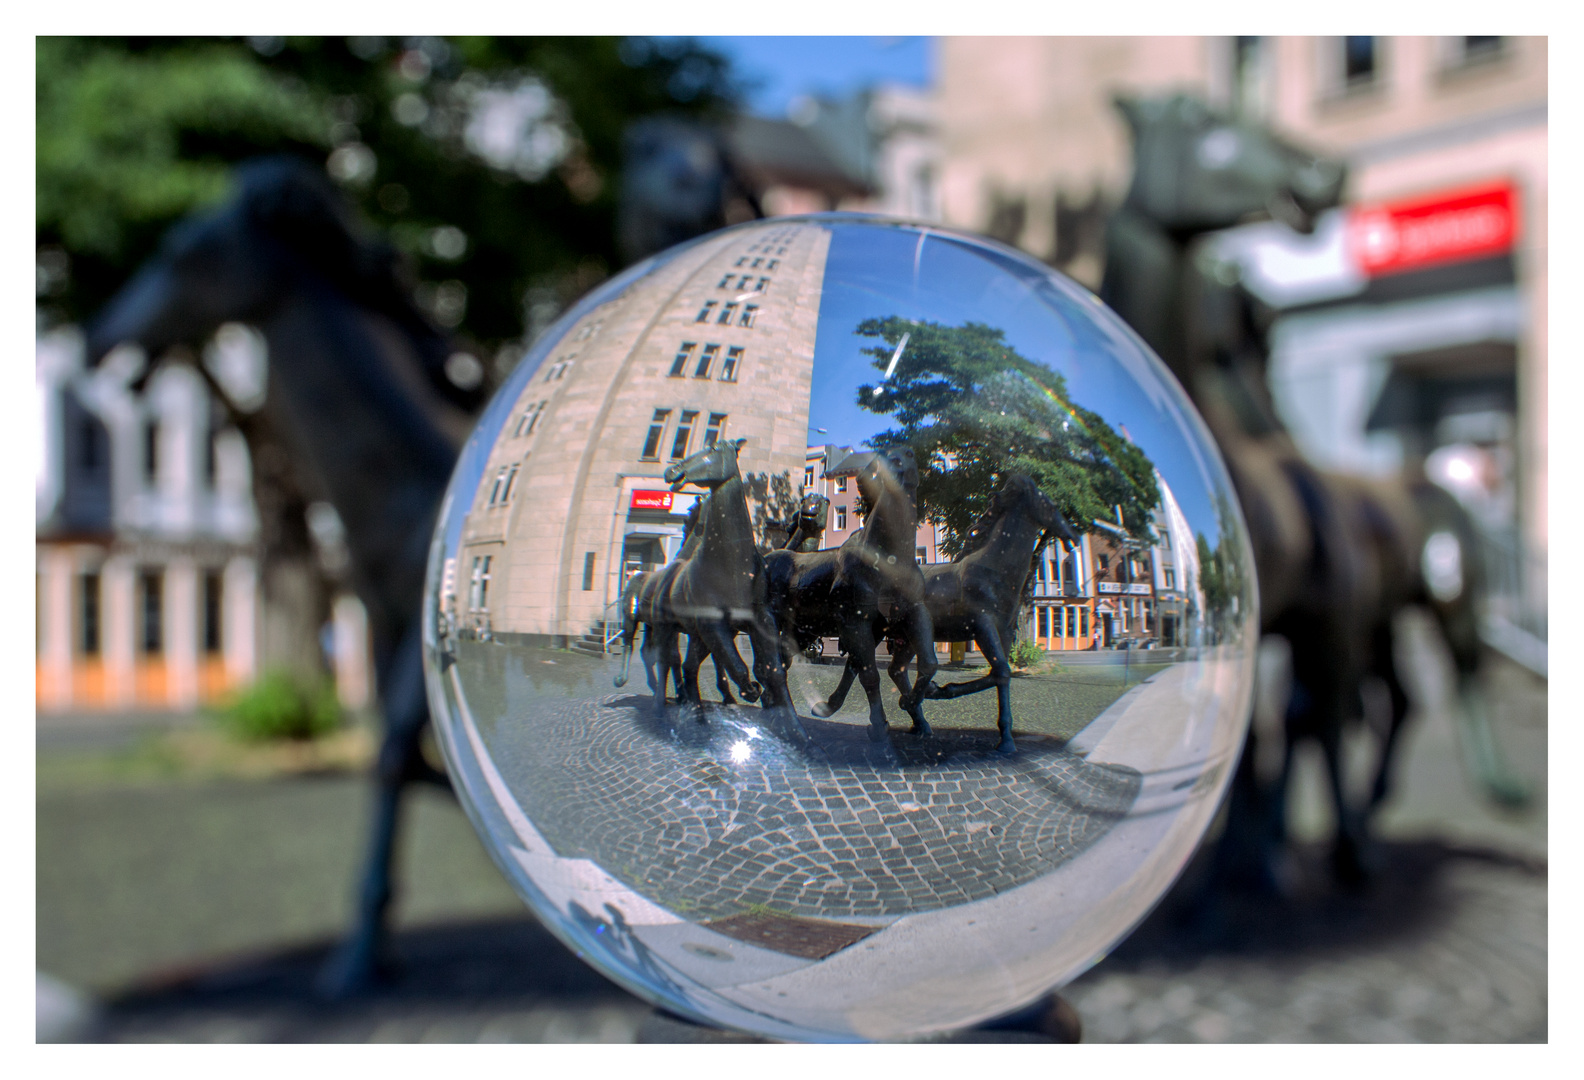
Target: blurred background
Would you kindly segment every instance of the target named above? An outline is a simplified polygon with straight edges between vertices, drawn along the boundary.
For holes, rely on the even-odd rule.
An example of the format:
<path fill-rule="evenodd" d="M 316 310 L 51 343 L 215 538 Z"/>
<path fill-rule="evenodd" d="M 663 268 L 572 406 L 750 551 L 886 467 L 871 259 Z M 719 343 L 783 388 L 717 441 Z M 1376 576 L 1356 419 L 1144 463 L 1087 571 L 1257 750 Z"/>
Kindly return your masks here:
<path fill-rule="evenodd" d="M 654 246 L 634 224 L 633 131 L 662 117 L 711 133 L 727 175 L 715 224 L 826 209 L 877 211 L 987 233 L 1097 289 L 1107 220 L 1131 176 L 1129 139 L 1113 95 L 1185 92 L 1349 165 L 1346 201 L 1306 237 L 1269 221 L 1222 232 L 1215 246 L 1271 312 L 1269 382 L 1282 418 L 1316 465 L 1381 477 L 1422 471 L 1457 495 L 1479 524 L 1490 574 L 1491 703 L 1507 756 L 1539 793 L 1522 813 L 1494 811 L 1474 794 L 1445 704 L 1448 662 L 1428 643 L 1401 659 L 1417 705 L 1401 783 L 1378 828 L 1401 844 L 1393 870 L 1362 896 L 1304 889 L 1300 843 L 1287 910 L 1229 950 L 1168 910 L 1070 991 L 1094 1038 L 1198 1040 L 1545 1039 L 1546 399 L 1547 39 L 1525 37 L 869 38 L 40 38 L 37 44 L 36 662 L 40 1007 L 75 1037 L 250 1040 L 290 1038 L 630 1040 L 644 1009 L 568 955 L 524 914 L 446 795 L 416 797 L 400 850 L 403 977 L 385 994 L 330 1010 L 309 1008 L 308 973 L 349 920 L 375 738 L 367 621 L 347 582 L 347 553 L 336 511 L 277 481 L 291 463 L 258 460 L 194 367 L 170 364 L 138 386 L 131 355 L 86 370 L 82 328 L 184 216 L 225 199 L 233 165 L 267 153 L 312 159 L 396 252 L 416 306 L 454 342 L 445 377 L 482 401 L 560 312 Z M 203 348 L 202 367 L 242 408 L 263 400 L 267 360 L 257 331 L 231 323 Z M 1299 842 L 1328 835 L 1318 771 L 1301 760 L 1292 831 Z"/>

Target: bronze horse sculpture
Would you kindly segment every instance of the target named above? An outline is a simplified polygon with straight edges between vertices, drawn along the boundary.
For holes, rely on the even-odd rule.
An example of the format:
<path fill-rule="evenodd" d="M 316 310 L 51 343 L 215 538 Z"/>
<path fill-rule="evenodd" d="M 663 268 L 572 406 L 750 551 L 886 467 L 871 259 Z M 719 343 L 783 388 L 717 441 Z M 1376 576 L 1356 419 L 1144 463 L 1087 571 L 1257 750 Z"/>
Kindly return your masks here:
<path fill-rule="evenodd" d="M 1369 811 L 1388 794 L 1396 739 L 1409 708 L 1393 662 L 1392 625 L 1396 613 L 1409 603 L 1427 606 L 1455 655 L 1465 727 L 1483 729 L 1483 713 L 1474 701 L 1481 650 L 1475 622 L 1481 589 L 1472 525 L 1451 496 L 1427 482 L 1366 481 L 1324 472 L 1307 462 L 1278 416 L 1265 379 L 1270 313 L 1211 261 L 1200 238 L 1255 216 L 1270 216 L 1306 232 L 1320 213 L 1340 204 L 1344 167 L 1306 155 L 1255 126 L 1219 116 L 1189 96 L 1157 101 L 1118 100 L 1134 140 L 1134 175 L 1125 199 L 1108 224 L 1102 298 L 1144 338 L 1182 383 L 1221 448 L 1248 524 L 1259 588 L 1262 632 L 1286 637 L 1292 649 L 1292 683 L 1280 774 L 1267 789 L 1256 780 L 1251 749 L 1246 748 L 1233 786 L 1228 838 L 1236 846 L 1261 849 L 1257 859 L 1268 881 L 1268 858 L 1285 838 L 1285 808 L 1293 747 L 1302 739 L 1315 738 L 1324 752 L 1337 827 L 1332 863 L 1340 877 L 1361 877 Z M 1341 758 L 1342 733 L 1362 712 L 1361 686 L 1369 675 L 1385 681 L 1393 712 L 1366 806 L 1356 807 L 1345 791 Z M 1457 539 L 1464 579 L 1456 596 L 1430 589 L 1421 570 L 1426 539 L 1437 532 Z M 1498 797 L 1510 801 L 1515 792 L 1496 764 L 1487 760 L 1483 778 Z"/>
<path fill-rule="evenodd" d="M 923 576 L 915 560 L 917 467 L 911 448 L 899 445 L 868 455 L 857 471 L 858 488 L 871 508 L 863 528 L 840 547 L 812 552 L 774 551 L 765 560 L 773 622 L 780 628 L 783 653 L 788 662 L 823 637 L 835 637 L 864 688 L 870 708 L 870 739 L 879 743 L 888 732 L 875 657 L 877 643 L 891 624 L 920 648 L 917 682 L 902 695 L 902 705 L 913 718 L 915 734 L 928 734 L 928 726 L 917 706 L 927 693 L 936 668 L 928 610 L 923 601 Z M 835 708 L 819 704 L 813 710 L 816 716 L 829 716 Z"/>
<path fill-rule="evenodd" d="M 1015 753 L 1010 695 L 1011 673 L 1008 650 L 1017 636 L 1016 622 L 1023 605 L 1025 585 L 1032 571 L 1034 558 L 1053 536 L 1075 545 L 1080 540 L 1051 499 L 1026 474 L 1010 474 L 970 533 L 965 550 L 954 562 L 924 565 L 924 600 L 931 621 L 934 642 L 974 641 L 991 669 L 980 678 L 930 687 L 930 699 L 953 699 L 994 688 L 998 696 L 999 753 Z M 907 638 L 892 632 L 889 674 L 905 698 L 909 691 L 905 675 L 916 648 Z M 832 710 L 840 707 L 850 687 L 855 669 L 849 663 L 827 705 Z"/>
<path fill-rule="evenodd" d="M 419 615 L 429 542 L 437 510 L 480 393 L 459 390 L 444 375 L 450 343 L 417 311 L 397 277 L 394 251 L 361 235 L 322 170 L 288 159 L 265 159 L 240 168 L 236 196 L 217 210 L 182 223 L 88 328 L 87 355 L 93 365 L 121 343 L 140 345 L 150 361 L 140 381 L 163 359 L 191 358 L 223 323 L 240 322 L 259 327 L 268 345 L 267 395 L 260 415 L 240 424 L 257 464 L 265 437 L 285 444 L 302 487 L 333 505 L 345 527 L 355 590 L 368 612 L 378 697 L 385 725 L 378 757 L 374 820 L 353 932 L 323 973 L 322 989 L 337 996 L 369 986 L 385 960 L 385 916 L 392 896 L 391 859 L 401 793 L 410 780 L 447 781 L 420 753 L 420 734 L 429 717 L 420 651 Z M 229 404 L 226 393 L 197 363 L 217 400 Z"/>
<path fill-rule="evenodd" d="M 667 681 L 676 679 L 677 634 L 688 634 L 688 657 L 681 663 L 681 701 L 704 717 L 697 681 L 698 670 L 707 654 L 749 695 L 760 698 L 774 728 L 800 746 L 810 742 L 792 706 L 778 645 L 777 628 L 769 609 L 764 559 L 754 541 L 745 488 L 738 465 L 738 452 L 746 439 L 716 443 L 666 468 L 665 477 L 675 491 L 690 484 L 707 488 L 697 525 L 698 547 L 663 571 L 663 594 L 652 607 L 650 626 L 656 637 L 654 651 L 657 661 L 656 706 L 664 709 Z M 755 660 L 752 680 L 734 644 L 738 632 L 747 632 Z"/>

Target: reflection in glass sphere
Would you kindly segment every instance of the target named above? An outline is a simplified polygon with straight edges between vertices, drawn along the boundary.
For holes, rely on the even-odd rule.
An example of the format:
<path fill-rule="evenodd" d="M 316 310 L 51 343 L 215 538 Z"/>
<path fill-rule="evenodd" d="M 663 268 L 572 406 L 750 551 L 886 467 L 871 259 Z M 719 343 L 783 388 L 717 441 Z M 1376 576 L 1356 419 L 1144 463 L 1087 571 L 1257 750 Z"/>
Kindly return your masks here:
<path fill-rule="evenodd" d="M 434 541 L 426 613 L 428 684 L 437 730 L 459 795 L 495 859 L 538 916 L 584 959 L 647 1000 L 702 1022 L 788 1039 L 899 1039 L 967 1026 L 1011 1011 L 1082 972 L 1138 922 L 1183 867 L 1210 820 L 1238 753 L 1249 703 L 1256 616 L 1247 538 L 1220 458 L 1186 399 L 1147 348 L 1090 293 L 1009 248 L 946 231 L 851 215 L 822 215 L 741 225 L 666 252 L 600 288 L 546 333 L 491 404 L 459 463 Z"/>

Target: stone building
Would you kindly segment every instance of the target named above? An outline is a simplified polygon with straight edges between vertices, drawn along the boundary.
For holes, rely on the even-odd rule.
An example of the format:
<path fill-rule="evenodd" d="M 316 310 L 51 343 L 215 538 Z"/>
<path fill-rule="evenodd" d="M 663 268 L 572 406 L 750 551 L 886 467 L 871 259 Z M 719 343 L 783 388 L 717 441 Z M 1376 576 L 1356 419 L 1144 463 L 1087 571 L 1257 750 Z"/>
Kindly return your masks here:
<path fill-rule="evenodd" d="M 36 702 L 40 712 L 184 711 L 223 700 L 286 655 L 276 642 L 302 627 L 266 603 L 259 570 L 259 525 L 247 445 L 214 401 L 201 376 L 184 364 L 163 365 L 139 392 L 130 385 L 143 361 L 129 352 L 115 352 L 94 372 L 84 370 L 82 335 L 69 326 L 40 335 L 36 343 L 37 447 L 36 504 Z M 372 696 L 366 614 L 354 596 L 335 596 L 322 639 L 306 646 L 316 662 L 326 650 L 341 701 L 350 708 L 366 708 Z M 261 336 L 230 324 L 208 345 L 204 363 L 238 400 L 262 402 L 267 361 Z M 310 528 L 323 524 L 322 515 L 310 514 Z"/>
<path fill-rule="evenodd" d="M 773 222 L 705 240 L 674 257 L 572 326 L 523 388 L 489 456 L 474 503 L 464 521 L 450 597 L 459 626 L 564 645 L 602 625 L 628 574 L 665 563 L 679 551 L 686 510 L 697 491 L 672 493 L 662 476 L 667 465 L 723 438 L 745 438 L 739 466 L 758 494 L 755 518 L 784 517 L 796 497 L 807 459 L 807 429 L 816 328 L 830 233 L 818 225 Z"/>
<path fill-rule="evenodd" d="M 1486 503 L 1511 507 L 1509 519 L 1490 528 L 1493 557 L 1502 554 L 1503 609 L 1544 641 L 1547 545 L 1547 369 L 1548 43 L 1544 37 L 969 37 L 940 39 L 936 94 L 941 219 L 1012 242 L 1094 288 L 1101 281 L 1105 216 L 1119 202 L 1130 174 L 1130 143 L 1113 95 L 1191 93 L 1222 109 L 1260 120 L 1297 144 L 1346 161 L 1350 172 L 1344 205 L 1307 238 L 1273 225 L 1249 225 L 1222 235 L 1217 251 L 1241 266 L 1250 288 L 1275 308 L 1270 378 L 1278 406 L 1306 455 L 1330 468 L 1381 475 L 1407 470 L 1488 477 Z"/>

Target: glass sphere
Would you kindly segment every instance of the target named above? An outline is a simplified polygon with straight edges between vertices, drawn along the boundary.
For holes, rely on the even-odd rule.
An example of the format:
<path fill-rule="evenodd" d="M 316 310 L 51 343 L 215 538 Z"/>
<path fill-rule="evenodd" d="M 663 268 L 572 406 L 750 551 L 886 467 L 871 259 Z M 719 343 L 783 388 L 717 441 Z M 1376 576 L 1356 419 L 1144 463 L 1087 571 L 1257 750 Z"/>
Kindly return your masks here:
<path fill-rule="evenodd" d="M 781 1039 L 895 1040 L 960 1029 L 1013 1011 L 1083 972 L 1137 924 L 1181 871 L 1210 822 L 1237 758 L 1249 711 L 1257 617 L 1248 540 L 1222 459 L 1183 392 L 1145 345 L 1090 292 L 1003 245 L 934 227 L 831 213 L 751 222 L 669 250 L 598 288 L 545 333 L 492 401 L 460 459 L 433 541 L 425 614 L 427 680 L 435 725 L 458 794 L 493 857 L 537 916 L 582 958 L 645 1000 L 696 1021 Z"/>

